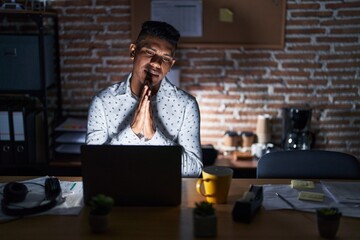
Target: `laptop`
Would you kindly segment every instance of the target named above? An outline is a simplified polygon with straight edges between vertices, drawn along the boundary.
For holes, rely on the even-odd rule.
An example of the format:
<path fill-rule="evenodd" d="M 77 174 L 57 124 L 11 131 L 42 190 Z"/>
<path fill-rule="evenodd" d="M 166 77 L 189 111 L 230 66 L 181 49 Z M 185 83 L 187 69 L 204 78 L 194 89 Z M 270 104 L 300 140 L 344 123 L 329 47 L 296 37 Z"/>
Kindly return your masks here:
<path fill-rule="evenodd" d="M 82 174 L 83 184 L 84 201 L 87 205 L 92 196 L 101 193 L 110 196 L 114 198 L 115 206 L 178 206 L 181 202 L 181 156 L 182 150 L 181 146 L 143 146 L 121 145 L 81 145 Z"/>

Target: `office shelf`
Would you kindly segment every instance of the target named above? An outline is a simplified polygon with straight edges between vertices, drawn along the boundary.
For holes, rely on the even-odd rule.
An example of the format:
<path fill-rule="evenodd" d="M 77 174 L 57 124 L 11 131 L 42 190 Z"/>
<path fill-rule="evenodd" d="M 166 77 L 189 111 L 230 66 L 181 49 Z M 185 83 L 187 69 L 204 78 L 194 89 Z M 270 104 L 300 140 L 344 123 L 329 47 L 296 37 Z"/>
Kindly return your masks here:
<path fill-rule="evenodd" d="M 0 84 L 0 96 L 9 98 L 23 96 L 21 97 L 36 98 L 39 102 L 37 111 L 41 111 L 43 115 L 43 130 L 44 144 L 43 148 L 45 159 L 42 163 L 30 160 L 22 164 L 1 164 L 1 175 L 12 175 L 16 174 L 23 175 L 43 173 L 47 173 L 48 164 L 54 156 L 53 145 L 53 136 L 54 126 L 59 122 L 62 117 L 62 109 L 59 54 L 58 27 L 58 18 L 55 12 L 34 11 L 20 10 L 0 10 L 0 45 L 1 47 L 0 68 L 3 69 Z M 27 141 L 34 141 L 37 139 L 27 139 Z"/>

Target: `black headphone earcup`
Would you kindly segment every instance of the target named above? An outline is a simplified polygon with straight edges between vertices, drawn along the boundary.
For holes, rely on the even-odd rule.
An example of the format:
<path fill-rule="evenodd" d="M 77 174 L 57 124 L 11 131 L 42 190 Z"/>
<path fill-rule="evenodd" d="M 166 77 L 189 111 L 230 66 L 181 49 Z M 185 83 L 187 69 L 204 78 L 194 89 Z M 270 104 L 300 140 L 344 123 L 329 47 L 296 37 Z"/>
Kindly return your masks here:
<path fill-rule="evenodd" d="M 10 182 L 6 184 L 3 191 L 3 197 L 6 202 L 16 203 L 24 201 L 28 192 L 28 189 L 25 184 L 17 182 Z"/>
<path fill-rule="evenodd" d="M 61 191 L 60 181 L 56 178 L 52 177 L 51 178 L 47 178 L 45 182 L 45 191 L 46 199 L 49 200 L 54 200 L 60 195 Z"/>
<path fill-rule="evenodd" d="M 28 208 L 19 208 L 9 207 L 10 203 L 15 203 L 14 198 L 11 194 L 9 200 L 8 195 L 10 193 L 15 189 L 20 188 L 22 189 L 18 192 L 25 192 L 24 196 L 20 194 L 22 198 L 18 197 L 15 197 L 16 202 L 20 202 L 24 200 L 28 191 L 27 187 L 24 184 L 15 182 L 9 183 L 6 185 L 10 184 L 7 188 L 7 191 L 4 187 L 4 195 L 1 203 L 1 207 L 4 214 L 10 216 L 23 216 L 40 213 L 48 210 L 56 206 L 58 202 L 56 198 L 61 197 L 61 191 L 62 193 L 60 182 L 57 178 L 52 178 L 45 179 L 45 191 L 46 199 L 50 201 L 48 203 Z M 24 185 L 26 189 L 26 192 L 23 187 Z M 10 192 L 6 194 L 5 192 Z"/>

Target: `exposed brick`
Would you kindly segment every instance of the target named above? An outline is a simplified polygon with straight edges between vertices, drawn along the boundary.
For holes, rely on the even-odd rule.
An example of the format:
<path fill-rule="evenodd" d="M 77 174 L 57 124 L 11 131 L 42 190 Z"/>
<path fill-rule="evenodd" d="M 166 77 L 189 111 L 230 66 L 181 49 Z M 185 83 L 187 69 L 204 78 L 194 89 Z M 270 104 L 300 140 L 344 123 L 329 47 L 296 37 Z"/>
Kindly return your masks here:
<path fill-rule="evenodd" d="M 210 143 L 220 149 L 225 130 L 233 129 L 237 131 L 249 130 L 254 131 L 258 114 L 271 113 L 273 126 L 272 138 L 275 144 L 280 144 L 282 127 L 281 116 L 283 107 L 300 106 L 311 106 L 313 110 L 312 128 L 316 135 L 315 149 L 337 150 L 352 153 L 360 157 L 360 141 L 358 137 L 360 130 L 360 88 L 358 79 L 360 62 L 359 28 L 360 22 L 359 10 L 360 4 L 356 1 L 336 1 L 332 0 L 298 1 L 287 0 L 284 43 L 284 49 L 271 49 L 244 47 L 239 48 L 232 46 L 204 48 L 192 47 L 180 48 L 176 55 L 176 66 L 181 72 L 181 86 L 198 99 L 201 115 L 201 139 L 203 144 Z M 89 103 L 93 95 L 101 89 L 115 82 L 124 80 L 131 70 L 132 62 L 129 57 L 129 45 L 131 41 L 131 0 L 80 0 L 76 1 L 58 0 L 51 2 L 51 6 L 59 13 L 61 78 L 63 89 L 63 106 L 66 112 L 76 116 L 86 116 Z M 21 31 L 30 33 L 34 31 L 34 23 L 22 27 Z M 15 28 L 15 25 L 1 26 L 1 33 Z"/>
<path fill-rule="evenodd" d="M 104 31 L 104 27 L 97 24 L 89 24 L 85 25 L 65 25 L 63 28 L 63 30 L 67 32 L 68 31 L 80 31 L 84 32 L 91 31 L 95 31 L 97 32 Z"/>
<path fill-rule="evenodd" d="M 356 67 L 359 68 L 360 66 L 360 61 L 355 61 L 357 62 L 341 62 L 327 63 L 327 67 L 328 69 L 335 68 L 343 68 L 341 69 L 348 68 Z"/>
<path fill-rule="evenodd" d="M 326 17 L 330 17 L 334 14 L 333 13 L 332 11 L 305 11 L 303 12 L 292 12 L 291 15 L 293 17 L 317 17 L 321 18 Z"/>
<path fill-rule="evenodd" d="M 360 15 L 360 11 L 358 10 L 345 10 L 341 11 L 338 11 L 337 15 L 343 17 L 359 17 Z"/>
<path fill-rule="evenodd" d="M 129 16 L 108 16 L 104 17 L 97 17 L 96 22 L 100 24 L 103 23 L 109 23 L 120 22 L 118 23 L 125 22 L 129 22 L 130 18 Z"/>
<path fill-rule="evenodd" d="M 285 100 L 285 96 L 281 96 L 267 95 L 255 95 L 245 94 L 244 100 L 246 101 L 246 102 L 250 100 L 251 101 L 265 101 L 263 102 L 270 101 L 283 101 Z"/>
<path fill-rule="evenodd" d="M 319 44 L 315 45 L 305 45 L 289 46 L 288 49 L 290 51 L 307 51 L 313 52 L 322 51 L 326 51 L 330 50 L 330 45 L 324 45 Z"/>
<path fill-rule="evenodd" d="M 115 0 L 96 0 L 96 4 L 99 6 L 119 6 L 130 5 L 131 0 L 119 0 L 113 1 Z"/>
<path fill-rule="evenodd" d="M 93 21 L 93 17 L 87 16 L 60 16 L 59 19 L 59 21 L 63 22 L 64 25 L 69 24 L 73 25 L 73 24 L 77 23 L 79 24 L 92 23 Z"/>
<path fill-rule="evenodd" d="M 277 67 L 278 65 L 278 63 L 270 61 L 246 61 L 244 62 L 239 62 L 239 67 L 243 68 L 244 67 L 250 68 L 251 67 L 255 67 L 253 68 L 259 67 L 263 67 L 261 68 L 268 67 Z"/>
<path fill-rule="evenodd" d="M 317 36 L 316 41 L 320 43 L 325 42 L 329 42 L 334 43 L 338 42 L 345 43 L 358 42 L 359 37 L 318 37 Z"/>
<path fill-rule="evenodd" d="M 191 91 L 201 90 L 202 91 L 219 91 L 219 92 L 224 90 L 224 87 L 218 86 L 188 86 L 187 85 L 186 90 Z"/>
<path fill-rule="evenodd" d="M 78 51 L 80 50 L 72 51 L 61 51 L 60 53 L 60 57 L 72 57 L 76 56 L 74 57 L 80 56 L 85 57 L 89 57 L 91 56 L 91 52 L 88 51 L 88 49 L 84 49 L 86 50 Z"/>
<path fill-rule="evenodd" d="M 318 26 L 320 21 L 316 19 L 312 19 L 308 20 L 309 19 L 304 19 L 298 20 L 300 19 L 295 19 L 293 20 L 288 20 L 286 21 L 286 25 L 287 27 L 298 26 Z"/>
<path fill-rule="evenodd" d="M 327 31 L 323 28 L 312 28 L 310 29 L 288 29 L 286 30 L 286 34 L 292 35 L 296 34 L 305 35 L 320 34 L 323 34 Z"/>
<path fill-rule="evenodd" d="M 303 102 L 315 103 L 314 104 L 322 102 L 328 102 L 329 100 L 329 98 L 325 96 L 324 97 L 318 96 L 289 96 L 289 101 L 293 102 L 297 101 L 296 102 L 300 101 Z"/>
<path fill-rule="evenodd" d="M 253 59 L 267 59 L 271 57 L 270 53 L 232 53 L 231 56 L 231 58 L 236 60 L 239 59 L 246 59 L 244 60 Z"/>
<path fill-rule="evenodd" d="M 84 58 L 82 59 L 70 59 L 64 60 L 64 64 L 69 65 L 83 65 L 96 64 L 100 64 L 102 61 L 99 59 Z"/>
<path fill-rule="evenodd" d="M 360 23 L 360 18 L 356 18 L 358 19 L 347 19 L 327 20 L 321 22 L 320 25 L 323 26 L 338 26 L 342 27 L 347 25 L 351 25 L 358 26 Z"/>
<path fill-rule="evenodd" d="M 63 0 L 59 0 L 55 1 L 51 1 L 51 7 L 56 8 L 66 7 L 71 6 L 71 7 L 86 6 L 91 6 L 92 4 L 92 0 L 79 0 L 75 1 Z"/>
<path fill-rule="evenodd" d="M 212 58 L 221 59 L 225 57 L 225 56 L 224 52 L 217 52 L 219 51 L 213 52 L 206 52 L 206 50 L 203 51 L 205 52 L 189 52 L 185 53 L 185 57 L 191 59 L 196 59 L 201 58 L 199 59 L 208 58 Z"/>
<path fill-rule="evenodd" d="M 278 84 L 282 84 L 285 82 L 281 79 L 266 79 L 262 78 L 260 79 L 246 79 L 242 81 L 240 81 L 244 84 L 249 84 L 264 85 L 268 85 L 272 84 L 270 85 Z"/>
<path fill-rule="evenodd" d="M 295 37 L 287 36 L 286 35 L 285 40 L 288 43 L 308 43 L 312 40 L 310 38 L 306 37 L 297 37 L 299 36 Z"/>
<path fill-rule="evenodd" d="M 130 38 L 130 34 L 128 33 L 118 33 L 116 34 L 107 34 L 97 35 L 93 38 L 96 40 L 102 41 L 115 40 L 129 39 Z"/>
<path fill-rule="evenodd" d="M 331 29 L 330 32 L 332 34 L 359 34 L 360 32 L 360 28 L 342 28 L 340 29 Z"/>
<path fill-rule="evenodd" d="M 352 93 L 356 94 L 358 91 L 358 89 L 354 87 L 345 88 L 343 87 L 336 87 L 338 88 L 333 88 L 319 89 L 316 91 L 320 94 L 337 94 L 335 95 L 342 94 L 348 94 Z"/>
<path fill-rule="evenodd" d="M 265 70 L 228 70 L 226 71 L 227 75 L 232 76 L 230 75 L 245 76 L 261 76 L 265 74 L 266 73 Z"/>
<path fill-rule="evenodd" d="M 334 95 L 333 100 L 335 103 L 338 102 L 348 102 L 349 100 L 349 96 L 335 96 Z M 354 96 L 350 98 L 354 101 L 360 101 L 360 96 L 358 95 L 359 96 Z"/>
<path fill-rule="evenodd" d="M 302 4 L 294 3 L 287 3 L 287 9 L 295 10 L 300 9 L 318 9 L 320 8 L 320 4 L 316 3 L 300 3 Z"/>
<path fill-rule="evenodd" d="M 220 61 L 208 60 L 204 60 L 200 61 L 194 60 L 196 61 L 193 61 L 195 67 L 199 67 L 204 66 L 209 67 L 207 66 L 220 67 L 230 67 L 234 65 L 233 61 Z"/>
<path fill-rule="evenodd" d="M 297 88 L 299 87 L 295 88 L 296 87 L 290 88 L 278 87 L 274 87 L 274 93 L 283 93 L 283 94 L 287 93 L 289 94 L 293 93 L 298 94 L 309 94 L 313 93 L 313 89 L 305 88 Z"/>
<path fill-rule="evenodd" d="M 286 81 L 287 85 L 291 86 L 294 85 L 300 85 L 305 86 L 303 85 L 310 86 L 326 86 L 328 82 L 327 80 L 322 80 L 316 79 L 318 80 L 305 80 L 307 81 L 301 80 L 288 80 Z"/>
<path fill-rule="evenodd" d="M 343 51 L 347 52 L 350 51 L 360 51 L 360 45 L 358 44 L 354 44 L 356 45 L 344 46 L 335 46 L 335 50 L 338 52 Z"/>
<path fill-rule="evenodd" d="M 297 53 L 299 54 L 293 53 L 278 53 L 280 54 L 275 54 L 276 59 L 283 60 L 290 59 L 303 59 L 301 60 L 308 59 L 314 59 L 316 56 L 316 54 L 312 53 Z"/>
<path fill-rule="evenodd" d="M 107 14 L 106 9 L 102 8 L 67 8 L 69 9 L 65 9 L 64 14 L 69 15 L 79 15 L 77 16 L 86 15 L 100 15 Z"/>
<path fill-rule="evenodd" d="M 62 67 L 62 72 L 67 73 L 73 73 L 77 72 L 78 73 L 86 73 L 91 72 L 92 67 Z"/>
<path fill-rule="evenodd" d="M 221 71 L 220 69 L 207 68 L 209 69 L 186 69 L 182 70 L 182 74 L 192 74 L 209 75 L 218 75 L 222 72 Z"/>
<path fill-rule="evenodd" d="M 319 60 L 330 60 L 328 59 L 332 60 L 347 59 L 360 59 L 360 53 L 358 54 L 332 54 L 324 55 L 320 55 Z"/>
<path fill-rule="evenodd" d="M 272 76 L 276 76 L 289 77 L 306 77 L 306 78 L 310 76 L 310 73 L 298 71 L 284 71 L 272 70 L 271 73 Z"/>
<path fill-rule="evenodd" d="M 331 3 L 331 0 L 330 3 L 327 3 L 326 6 L 327 9 L 338 9 L 345 8 L 360 7 L 360 3 L 358 2 L 347 2 Z"/>
<path fill-rule="evenodd" d="M 344 111 L 340 111 L 332 112 L 327 113 L 327 117 L 338 117 L 345 118 L 343 117 L 350 118 L 354 117 L 359 118 L 360 116 L 360 111 L 358 111 L 347 109 L 349 110 Z"/>
<path fill-rule="evenodd" d="M 340 79 L 342 80 L 332 80 L 332 85 L 347 85 L 349 86 L 354 85 L 358 87 L 360 87 L 359 82 L 359 80 L 352 79 L 350 80 Z"/>
<path fill-rule="evenodd" d="M 321 64 L 319 63 L 303 62 L 295 62 L 291 63 L 284 63 L 281 65 L 285 68 L 298 68 L 302 69 L 307 68 L 320 68 L 321 66 Z"/>

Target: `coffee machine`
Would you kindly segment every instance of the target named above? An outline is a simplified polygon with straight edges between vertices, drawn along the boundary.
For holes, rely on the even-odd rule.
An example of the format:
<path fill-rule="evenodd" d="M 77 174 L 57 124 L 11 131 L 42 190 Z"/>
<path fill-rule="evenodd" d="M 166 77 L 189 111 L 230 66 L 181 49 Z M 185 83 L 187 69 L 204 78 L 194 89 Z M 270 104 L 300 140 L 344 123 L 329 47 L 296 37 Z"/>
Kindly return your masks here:
<path fill-rule="evenodd" d="M 313 143 L 313 135 L 310 131 L 311 119 L 312 113 L 312 109 L 306 108 L 302 108 L 293 107 L 289 108 L 283 108 L 283 132 L 282 136 L 283 146 L 285 150 L 303 150 L 310 149 Z"/>

